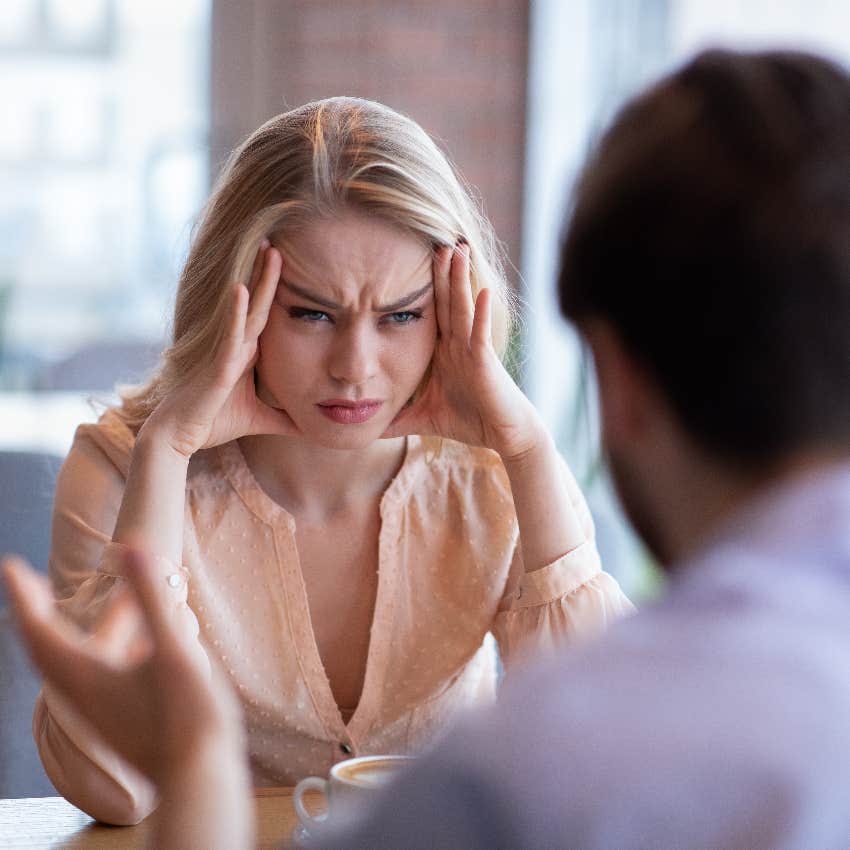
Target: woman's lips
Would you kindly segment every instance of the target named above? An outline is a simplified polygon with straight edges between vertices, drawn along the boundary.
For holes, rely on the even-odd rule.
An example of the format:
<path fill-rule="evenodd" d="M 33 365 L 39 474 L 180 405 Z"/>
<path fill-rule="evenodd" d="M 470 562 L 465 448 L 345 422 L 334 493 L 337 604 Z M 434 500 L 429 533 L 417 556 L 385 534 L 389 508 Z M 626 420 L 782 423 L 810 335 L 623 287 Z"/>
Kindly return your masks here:
<path fill-rule="evenodd" d="M 329 419 L 340 424 L 361 424 L 372 418 L 383 405 L 383 401 L 375 399 L 370 399 L 354 402 L 341 399 L 332 399 L 316 404 L 320 411 Z"/>

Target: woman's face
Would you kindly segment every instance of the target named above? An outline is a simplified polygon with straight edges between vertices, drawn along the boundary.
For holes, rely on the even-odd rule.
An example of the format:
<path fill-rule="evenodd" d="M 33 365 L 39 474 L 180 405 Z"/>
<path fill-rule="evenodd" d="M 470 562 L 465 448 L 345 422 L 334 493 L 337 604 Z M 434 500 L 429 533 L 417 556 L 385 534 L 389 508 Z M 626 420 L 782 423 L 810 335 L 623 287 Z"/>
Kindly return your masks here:
<path fill-rule="evenodd" d="M 260 353 L 256 368 L 258 395 L 267 403 L 285 410 L 303 435 L 323 445 L 336 448 L 359 448 L 377 440 L 418 388 L 433 355 L 437 330 L 432 279 L 432 253 L 422 242 L 387 223 L 351 211 L 337 218 L 320 220 L 303 230 L 275 241 L 283 257 L 281 278 L 265 329 L 260 338 Z"/>

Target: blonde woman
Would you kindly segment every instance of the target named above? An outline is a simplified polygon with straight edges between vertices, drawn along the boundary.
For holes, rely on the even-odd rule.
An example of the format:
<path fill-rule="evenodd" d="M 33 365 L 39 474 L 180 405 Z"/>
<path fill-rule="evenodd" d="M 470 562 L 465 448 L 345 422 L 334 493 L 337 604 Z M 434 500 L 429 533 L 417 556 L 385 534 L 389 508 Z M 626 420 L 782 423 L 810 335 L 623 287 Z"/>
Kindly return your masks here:
<path fill-rule="evenodd" d="M 141 653 L 132 618 L 100 614 L 124 608 L 104 604 L 122 587 L 123 549 L 131 541 L 155 554 L 161 580 L 170 590 L 174 620 L 201 664 L 211 658 L 222 667 L 240 699 L 254 784 L 287 785 L 358 753 L 415 751 L 445 730 L 458 709 L 494 695 L 496 669 L 487 633 L 494 633 L 507 668 L 521 655 L 596 630 L 631 608 L 613 578 L 601 571 L 587 506 L 534 409 L 499 362 L 510 330 L 509 301 L 493 235 L 437 147 L 417 124 L 376 103 L 336 97 L 295 109 L 264 124 L 234 153 L 208 203 L 179 285 L 171 344 L 154 376 L 93 425 L 80 427 L 57 486 L 50 570 L 63 609 L 92 633 L 93 646 L 120 665 Z M 67 705 L 48 680 L 35 709 L 34 731 L 47 772 L 61 793 L 98 819 L 120 824 L 137 822 L 155 807 L 154 788 Z M 134 750 L 157 747 L 156 735 L 127 724 Z"/>

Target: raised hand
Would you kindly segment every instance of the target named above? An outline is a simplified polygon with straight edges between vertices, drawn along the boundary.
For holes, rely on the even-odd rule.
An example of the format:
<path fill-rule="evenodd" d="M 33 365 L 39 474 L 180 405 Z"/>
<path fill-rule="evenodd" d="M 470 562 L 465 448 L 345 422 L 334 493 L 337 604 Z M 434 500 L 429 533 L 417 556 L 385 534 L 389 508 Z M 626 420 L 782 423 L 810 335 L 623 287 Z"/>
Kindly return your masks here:
<path fill-rule="evenodd" d="M 491 344 L 491 292 L 483 288 L 474 304 L 470 284 L 469 247 L 463 244 L 439 249 L 434 258 L 434 292 L 439 333 L 428 382 L 421 396 L 401 412 L 384 435 L 388 437 L 414 433 L 439 435 L 473 445 L 481 445 L 495 450 L 507 461 L 524 456 L 538 444 L 544 431 L 537 412 L 515 383 L 497 356 Z"/>
<path fill-rule="evenodd" d="M 64 617 L 54 603 L 48 583 L 21 561 L 10 557 L 3 563 L 3 573 L 19 628 L 34 661 L 46 679 L 112 747 L 158 786 L 207 748 L 229 759 L 241 756 L 242 734 L 240 715 L 235 698 L 219 676 L 210 677 L 208 664 L 194 641 L 187 640 L 174 623 L 168 598 L 169 588 L 148 557 L 128 549 L 124 568 L 130 584 L 112 598 L 94 638 L 90 638 Z"/>
<path fill-rule="evenodd" d="M 255 391 L 253 370 L 258 354 L 258 339 L 266 324 L 280 276 L 282 259 L 279 251 L 264 240 L 256 255 L 249 288 L 242 284 L 233 286 L 230 321 L 208 364 L 200 366 L 187 383 L 168 395 L 150 416 L 143 429 L 147 433 L 160 433 L 177 453 L 188 457 L 199 449 L 221 444 L 245 435 L 258 434 L 288 435 L 296 433 L 294 424 L 284 412 L 271 407 L 260 400 Z"/>
<path fill-rule="evenodd" d="M 434 262 L 434 285 L 439 334 L 430 377 L 420 397 L 401 412 L 384 435 L 425 434 L 439 435 L 469 444 L 488 447 L 499 453 L 508 475 L 520 532 L 525 570 L 530 571 L 546 566 L 584 542 L 586 536 L 574 508 L 562 472 L 562 465 L 553 441 L 532 404 L 518 388 L 498 358 L 491 343 L 490 292 L 483 288 L 473 305 L 470 283 L 468 245 L 438 250 Z"/>

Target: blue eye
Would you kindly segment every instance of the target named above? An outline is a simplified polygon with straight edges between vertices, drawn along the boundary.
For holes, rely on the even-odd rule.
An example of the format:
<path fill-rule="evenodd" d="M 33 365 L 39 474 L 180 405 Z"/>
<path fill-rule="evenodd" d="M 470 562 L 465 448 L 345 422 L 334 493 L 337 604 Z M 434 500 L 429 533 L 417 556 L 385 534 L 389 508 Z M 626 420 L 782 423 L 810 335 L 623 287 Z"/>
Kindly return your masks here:
<path fill-rule="evenodd" d="M 390 314 L 384 317 L 382 319 L 392 324 L 407 325 L 423 317 L 421 311 L 403 311 Z"/>
<path fill-rule="evenodd" d="M 330 321 L 328 314 L 321 311 L 306 308 L 292 307 L 288 311 L 291 318 L 304 320 L 310 322 L 315 322 Z"/>

